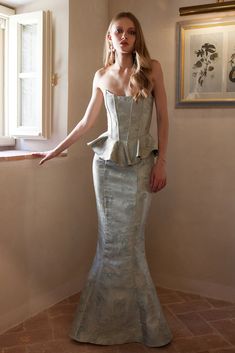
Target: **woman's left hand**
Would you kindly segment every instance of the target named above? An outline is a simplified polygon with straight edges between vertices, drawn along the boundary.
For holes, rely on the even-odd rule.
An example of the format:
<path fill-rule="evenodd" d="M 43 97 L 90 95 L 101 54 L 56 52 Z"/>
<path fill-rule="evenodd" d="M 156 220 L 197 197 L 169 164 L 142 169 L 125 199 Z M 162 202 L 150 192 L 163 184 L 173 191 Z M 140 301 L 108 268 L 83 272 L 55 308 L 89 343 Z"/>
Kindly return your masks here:
<path fill-rule="evenodd" d="M 164 188 L 166 185 L 166 174 L 165 161 L 157 160 L 157 161 L 152 168 L 150 176 L 150 186 L 151 192 L 157 192 Z"/>

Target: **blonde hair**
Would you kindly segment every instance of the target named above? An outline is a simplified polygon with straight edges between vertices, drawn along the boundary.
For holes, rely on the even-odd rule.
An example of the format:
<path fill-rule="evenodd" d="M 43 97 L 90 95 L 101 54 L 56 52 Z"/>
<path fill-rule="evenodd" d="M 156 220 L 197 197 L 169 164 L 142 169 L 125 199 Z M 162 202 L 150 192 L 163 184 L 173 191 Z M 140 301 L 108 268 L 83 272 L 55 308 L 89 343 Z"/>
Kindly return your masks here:
<path fill-rule="evenodd" d="M 111 20 L 110 24 L 106 33 L 105 40 L 103 59 L 105 68 L 115 63 L 115 53 L 110 50 L 109 45 L 109 41 L 107 36 L 110 32 L 112 27 L 115 22 L 121 18 L 128 18 L 134 23 L 136 34 L 136 39 L 134 48 L 134 52 L 132 53 L 133 61 L 133 72 L 130 78 L 130 82 L 131 94 L 136 102 L 140 96 L 146 98 L 150 93 L 152 89 L 152 84 L 150 78 L 150 74 L 152 70 L 151 65 L 151 60 L 145 41 L 141 26 L 138 20 L 132 13 L 128 12 L 120 12 Z"/>

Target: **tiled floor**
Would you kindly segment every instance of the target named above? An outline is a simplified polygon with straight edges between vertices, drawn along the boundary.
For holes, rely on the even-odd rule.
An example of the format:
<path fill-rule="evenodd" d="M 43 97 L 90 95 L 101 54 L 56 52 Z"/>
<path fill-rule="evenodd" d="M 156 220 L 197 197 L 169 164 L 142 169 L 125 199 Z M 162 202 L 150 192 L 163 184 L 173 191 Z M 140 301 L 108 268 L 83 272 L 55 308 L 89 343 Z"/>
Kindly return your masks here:
<path fill-rule="evenodd" d="M 0 353 L 114 353 L 148 353 L 152 352 L 181 353 L 216 353 L 235 353 L 235 303 L 230 303 L 167 289 L 161 287 L 157 287 L 157 292 L 168 322 L 172 330 L 174 337 L 171 343 L 161 348 L 150 348 L 138 343 L 134 343 L 109 346 L 102 346 L 75 342 L 68 337 L 68 333 L 76 307 L 79 301 L 79 294 L 73 296 L 59 303 L 1 335 L 0 336 Z"/>

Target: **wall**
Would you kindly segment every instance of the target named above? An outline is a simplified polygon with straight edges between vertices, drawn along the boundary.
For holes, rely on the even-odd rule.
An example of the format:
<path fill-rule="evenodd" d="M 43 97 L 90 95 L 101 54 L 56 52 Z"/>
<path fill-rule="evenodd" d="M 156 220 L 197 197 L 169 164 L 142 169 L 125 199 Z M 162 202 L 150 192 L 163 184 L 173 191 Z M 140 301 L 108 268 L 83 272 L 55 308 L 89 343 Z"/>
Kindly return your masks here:
<path fill-rule="evenodd" d="M 38 166 L 38 160 L 1 162 L 0 185 L 1 210 L 0 215 L 1 230 L 0 245 L 0 277 L 1 289 L 0 312 L 0 333 L 81 289 L 95 252 L 97 229 L 96 211 L 91 172 L 92 152 L 84 143 L 96 136 L 104 126 L 102 113 L 100 121 L 89 134 L 71 147 L 67 157 L 56 158 L 42 166 Z M 55 70 L 62 76 L 54 97 L 54 128 L 68 123 L 69 132 L 83 116 L 90 94 L 93 73 L 102 65 L 102 54 L 103 38 L 107 23 L 107 1 L 92 0 L 87 3 L 81 0 L 41 0 L 17 9 L 17 13 L 44 9 L 52 11 L 54 24 Z"/>
<path fill-rule="evenodd" d="M 168 107 L 170 123 L 170 132 L 167 167 L 168 175 L 168 186 L 154 197 L 149 219 L 146 237 L 146 250 L 150 268 L 155 283 L 171 288 L 179 289 L 223 299 L 234 300 L 235 296 L 235 278 L 234 274 L 235 260 L 234 252 L 235 244 L 234 230 L 235 226 L 235 205 L 234 200 L 235 188 L 234 184 L 235 172 L 234 155 L 235 143 L 234 136 L 235 132 L 234 109 L 229 108 L 223 109 L 218 108 L 204 109 L 175 109 L 176 51 L 176 22 L 195 18 L 214 17 L 214 14 L 185 17 L 178 16 L 178 7 L 208 3 L 208 0 L 150 0 L 146 1 L 122 0 L 118 2 L 110 0 L 110 17 L 120 11 L 132 11 L 141 22 L 148 47 L 152 57 L 159 60 L 163 69 L 168 100 Z"/>

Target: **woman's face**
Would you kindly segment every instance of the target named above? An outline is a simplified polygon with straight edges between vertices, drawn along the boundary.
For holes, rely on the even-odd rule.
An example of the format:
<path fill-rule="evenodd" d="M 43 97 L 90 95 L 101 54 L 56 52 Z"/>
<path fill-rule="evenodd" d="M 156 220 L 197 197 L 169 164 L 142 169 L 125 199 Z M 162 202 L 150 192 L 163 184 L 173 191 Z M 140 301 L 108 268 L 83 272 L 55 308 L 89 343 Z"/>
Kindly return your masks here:
<path fill-rule="evenodd" d="M 136 30 L 134 24 L 129 18 L 125 17 L 114 22 L 108 35 L 109 41 L 111 41 L 115 50 L 118 52 L 125 53 L 131 53 L 134 49 L 135 42 L 136 38 Z"/>

